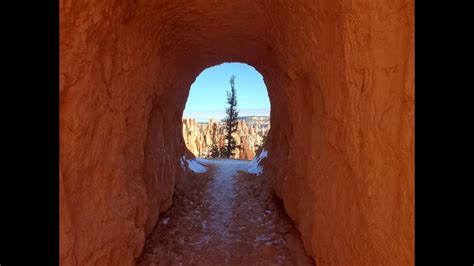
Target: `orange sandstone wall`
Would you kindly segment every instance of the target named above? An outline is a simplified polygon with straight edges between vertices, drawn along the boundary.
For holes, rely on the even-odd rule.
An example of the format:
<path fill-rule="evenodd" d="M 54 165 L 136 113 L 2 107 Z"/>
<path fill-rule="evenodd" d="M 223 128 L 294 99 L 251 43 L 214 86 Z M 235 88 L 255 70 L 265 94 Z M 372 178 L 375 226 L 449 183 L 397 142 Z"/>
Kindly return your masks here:
<path fill-rule="evenodd" d="M 280 121 L 281 117 L 272 113 L 272 128 L 268 150 L 267 175 L 273 178 L 274 187 L 278 195 L 283 198 L 287 212 L 297 223 L 305 246 L 318 265 L 414 265 L 414 90 L 413 73 L 413 3 L 402 1 L 346 1 L 312 9 L 305 14 L 316 16 L 313 23 L 301 23 L 315 27 L 305 33 L 304 27 L 299 31 L 294 28 L 286 32 L 297 32 L 289 47 L 296 48 L 302 57 L 288 67 L 288 79 L 283 84 L 288 96 L 288 111 L 287 124 Z M 287 26 L 293 27 L 291 19 Z"/>
<path fill-rule="evenodd" d="M 266 148 L 269 152 L 265 173 L 271 177 L 275 191 L 283 200 L 287 211 L 297 224 L 307 251 L 319 265 L 413 265 L 414 146 L 413 125 L 414 90 L 413 79 L 413 1 L 333 1 L 252 1 L 248 0 L 230 1 L 143 1 L 82 1 L 60 0 L 60 265 L 131 265 L 141 253 L 146 235 L 151 232 L 161 212 L 170 206 L 175 182 L 184 174 L 178 159 L 187 152 L 181 136 L 181 117 L 190 85 L 204 68 L 228 61 L 244 62 L 254 66 L 264 76 L 272 106 L 271 128 Z"/>

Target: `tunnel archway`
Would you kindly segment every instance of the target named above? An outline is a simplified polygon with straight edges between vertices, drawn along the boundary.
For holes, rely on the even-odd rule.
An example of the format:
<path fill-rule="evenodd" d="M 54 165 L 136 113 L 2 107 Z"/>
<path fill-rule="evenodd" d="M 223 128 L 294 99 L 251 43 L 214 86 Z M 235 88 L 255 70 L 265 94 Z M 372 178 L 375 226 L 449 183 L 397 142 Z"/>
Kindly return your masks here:
<path fill-rule="evenodd" d="M 224 61 L 245 62 L 257 68 L 265 78 L 272 105 L 272 131 L 265 146 L 270 155 L 264 166 L 277 195 L 282 198 L 289 216 L 296 222 L 306 249 L 318 265 L 377 264 L 413 264 L 414 151 L 413 114 L 413 1 L 372 2 L 368 1 L 304 1 L 286 2 L 264 1 L 205 1 L 141 2 L 90 1 L 86 3 L 62 0 L 60 6 L 60 244 L 61 265 L 104 263 L 130 265 L 140 255 L 146 235 L 150 233 L 160 213 L 171 206 L 174 184 L 183 174 L 178 160 L 186 151 L 181 135 L 181 116 L 192 80 L 204 69 Z"/>
<path fill-rule="evenodd" d="M 256 156 L 257 150 L 261 150 L 267 134 L 271 127 L 269 122 L 271 106 L 264 78 L 253 66 L 239 62 L 224 62 L 206 69 L 197 76 L 190 88 L 183 114 L 183 138 L 188 150 L 197 157 L 204 158 L 216 158 L 221 157 L 225 141 L 225 132 L 224 120 L 228 104 L 227 99 L 231 76 L 235 80 L 238 120 L 233 136 L 239 148 L 235 149 L 232 158 L 247 160 L 251 160 Z"/>

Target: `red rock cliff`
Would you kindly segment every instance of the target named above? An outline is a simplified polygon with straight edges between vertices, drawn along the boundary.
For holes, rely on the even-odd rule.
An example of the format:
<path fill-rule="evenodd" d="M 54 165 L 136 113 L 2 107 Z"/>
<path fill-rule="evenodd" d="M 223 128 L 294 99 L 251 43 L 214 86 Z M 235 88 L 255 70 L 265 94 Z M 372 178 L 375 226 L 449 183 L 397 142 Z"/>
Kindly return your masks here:
<path fill-rule="evenodd" d="M 413 1 L 328 0 L 262 1 L 241 0 L 235 1 L 142 1 L 82 1 L 60 0 L 60 265 L 131 265 L 141 252 L 146 234 L 150 233 L 161 211 L 170 206 L 174 183 L 183 175 L 178 159 L 186 152 L 182 137 L 181 118 L 190 85 L 204 68 L 227 61 L 242 62 L 255 66 L 264 77 L 271 103 L 271 130 L 265 147 L 269 153 L 265 173 L 272 178 L 274 189 L 283 200 L 287 211 L 299 228 L 307 252 L 321 265 L 413 265 L 414 252 L 413 212 L 414 198 L 414 154 Z"/>

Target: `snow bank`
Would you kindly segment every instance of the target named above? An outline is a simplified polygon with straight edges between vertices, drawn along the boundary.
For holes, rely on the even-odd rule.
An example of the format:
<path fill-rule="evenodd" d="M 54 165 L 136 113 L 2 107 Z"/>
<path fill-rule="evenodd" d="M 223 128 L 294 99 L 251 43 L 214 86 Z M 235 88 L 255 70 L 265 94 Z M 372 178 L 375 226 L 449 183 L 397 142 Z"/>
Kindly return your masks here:
<path fill-rule="evenodd" d="M 181 166 L 184 171 L 186 170 L 186 168 L 184 164 L 185 159 L 184 158 L 186 157 L 182 156 L 184 157 L 180 158 L 180 162 Z"/>
<path fill-rule="evenodd" d="M 266 150 L 262 150 L 262 152 L 250 162 L 248 167 L 247 170 L 248 173 L 255 174 L 258 176 L 262 174 L 263 168 L 260 164 L 261 161 L 265 158 L 267 158 L 268 153 Z"/>
<path fill-rule="evenodd" d="M 209 164 L 210 161 L 212 161 L 204 158 L 199 158 L 198 156 L 195 160 L 199 163 L 204 165 L 205 167 L 208 163 Z"/>
<path fill-rule="evenodd" d="M 195 173 L 205 173 L 207 170 L 207 168 L 195 160 L 194 159 L 192 160 L 187 160 L 188 164 L 188 167 Z"/>
<path fill-rule="evenodd" d="M 189 168 L 189 169 L 195 173 L 203 173 L 207 172 L 207 168 L 204 165 L 200 164 L 197 160 L 193 159 L 189 160 L 186 160 L 184 156 L 183 156 L 180 161 L 182 169 L 185 170 L 184 160 L 187 164 Z"/>

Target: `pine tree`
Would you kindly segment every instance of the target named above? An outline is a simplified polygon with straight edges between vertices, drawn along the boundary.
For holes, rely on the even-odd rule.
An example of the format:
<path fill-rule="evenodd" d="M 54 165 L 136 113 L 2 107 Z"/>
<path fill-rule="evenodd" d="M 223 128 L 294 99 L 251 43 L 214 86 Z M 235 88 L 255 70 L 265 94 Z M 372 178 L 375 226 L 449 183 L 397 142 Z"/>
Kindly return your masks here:
<path fill-rule="evenodd" d="M 227 91 L 227 101 L 228 107 L 226 107 L 226 112 L 227 116 L 224 120 L 225 126 L 225 136 L 226 144 L 223 152 L 224 157 L 229 158 L 234 155 L 234 150 L 241 147 L 235 143 L 236 141 L 232 134 L 237 131 L 238 117 L 238 110 L 236 109 L 237 105 L 237 99 L 234 80 L 236 76 L 232 75 L 230 79 L 231 92 Z"/>

